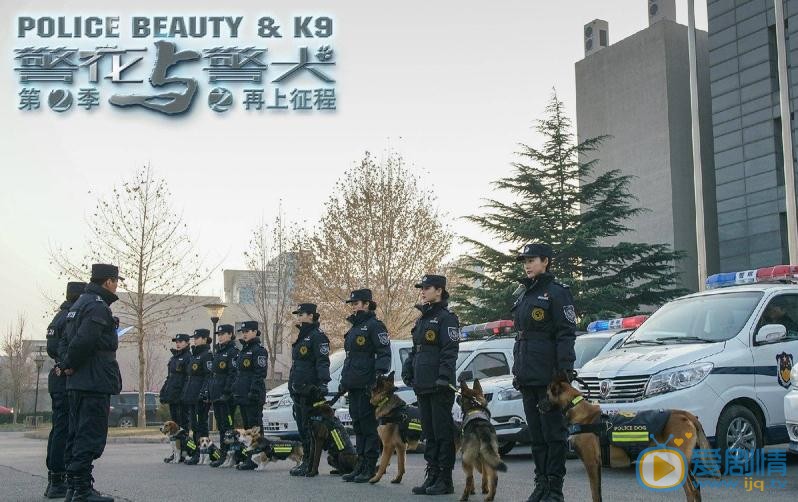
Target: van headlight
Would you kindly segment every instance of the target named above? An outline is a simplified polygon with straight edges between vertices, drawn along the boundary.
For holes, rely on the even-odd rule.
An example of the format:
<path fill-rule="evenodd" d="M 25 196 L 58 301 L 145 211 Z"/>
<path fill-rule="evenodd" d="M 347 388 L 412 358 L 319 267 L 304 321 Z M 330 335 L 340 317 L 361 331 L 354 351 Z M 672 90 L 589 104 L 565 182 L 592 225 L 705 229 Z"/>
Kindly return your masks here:
<path fill-rule="evenodd" d="M 277 405 L 277 408 L 289 407 L 293 405 L 293 401 L 290 395 L 291 394 L 285 394 L 280 400 Z"/>
<path fill-rule="evenodd" d="M 508 401 L 517 400 L 522 398 L 521 392 L 516 389 L 511 387 L 500 390 L 497 394 L 497 400 L 504 401 Z"/>
<path fill-rule="evenodd" d="M 665 370 L 661 372 L 651 376 L 646 387 L 645 396 L 651 396 L 683 389 L 691 387 L 696 385 L 705 379 L 710 373 L 714 365 L 709 362 L 702 362 Z"/>

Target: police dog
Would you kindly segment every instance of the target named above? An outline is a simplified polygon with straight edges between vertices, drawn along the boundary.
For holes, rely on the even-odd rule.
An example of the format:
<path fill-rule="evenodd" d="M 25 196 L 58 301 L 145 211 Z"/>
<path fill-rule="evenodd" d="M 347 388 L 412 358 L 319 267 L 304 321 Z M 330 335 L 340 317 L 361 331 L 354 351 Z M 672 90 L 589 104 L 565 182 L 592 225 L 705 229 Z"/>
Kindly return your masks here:
<path fill-rule="evenodd" d="M 370 402 L 375 408 L 375 415 L 381 424 L 377 430 L 382 443 L 382 451 L 377 472 L 368 482 L 372 484 L 379 482 L 384 475 L 390 462 L 391 457 L 396 451 L 398 462 L 398 471 L 396 477 L 390 482 L 396 484 L 401 483 L 405 470 L 406 453 L 409 448 L 413 452 L 419 444 L 419 439 L 404 440 L 402 429 L 403 424 L 401 420 L 393 420 L 394 416 L 401 417 L 408 407 L 407 403 L 394 393 L 397 389 L 394 384 L 394 371 L 387 375 L 379 375 L 371 392 Z"/>
<path fill-rule="evenodd" d="M 670 410 L 670 415 L 661 432 L 655 435 L 656 442 L 663 445 L 671 438 L 671 443 L 683 453 L 687 467 L 691 465 L 691 459 L 695 447 L 709 450 L 710 446 L 704 431 L 696 416 L 684 410 Z M 584 399 L 582 394 L 566 380 L 560 377 L 551 382 L 547 390 L 547 396 L 550 402 L 564 411 L 569 424 L 587 425 L 597 423 L 601 420 L 601 410 L 599 405 L 593 404 Z M 601 471 L 602 465 L 600 444 L 598 436 L 592 432 L 571 435 L 571 441 L 588 474 L 593 502 L 601 502 Z M 700 488 L 694 476 L 688 467 L 683 488 L 688 502 L 701 502 Z M 610 466 L 615 467 L 629 466 L 632 461 L 623 449 L 610 444 Z M 719 471 L 714 471 L 712 477 L 719 477 Z M 655 446 L 654 441 L 649 441 L 649 446 Z"/>
<path fill-rule="evenodd" d="M 303 385 L 298 391 L 303 397 L 313 404 L 310 416 L 312 440 L 312 447 L 310 467 L 306 476 L 311 477 L 318 475 L 318 469 L 322 452 L 332 439 L 332 434 L 340 435 L 339 431 L 344 430 L 339 419 L 335 415 L 333 408 L 319 388 L 313 385 Z M 348 447 L 345 451 L 336 452 L 330 451 L 327 458 L 328 463 L 339 474 L 351 473 L 357 461 L 357 456 L 354 450 L 350 451 Z M 348 436 L 338 440 L 349 441 Z"/>
<path fill-rule="evenodd" d="M 303 449 L 300 442 L 292 441 L 286 441 L 274 442 L 263 436 L 258 426 L 244 430 L 241 437 L 242 441 L 246 446 L 245 454 L 249 455 L 251 459 L 257 466 L 256 470 L 265 470 L 267 464 L 270 462 L 287 459 L 293 460 L 297 466 L 300 464 L 303 456 Z"/>
<path fill-rule="evenodd" d="M 475 494 L 474 475 L 474 468 L 481 473 L 481 483 L 482 493 L 486 495 L 484 500 L 490 502 L 495 498 L 498 480 L 498 471 L 507 472 L 507 466 L 502 461 L 498 452 L 498 442 L 495 429 L 490 420 L 490 415 L 487 409 L 487 402 L 478 379 L 473 383 L 473 389 L 469 389 L 465 381 L 461 381 L 459 401 L 463 417 L 461 450 L 462 454 L 462 467 L 466 477 L 466 484 L 460 500 L 467 501 L 470 494 Z"/>
<path fill-rule="evenodd" d="M 188 433 L 183 429 L 174 421 L 167 421 L 159 428 L 160 432 L 166 436 L 170 442 L 172 450 L 171 456 L 164 459 L 164 463 L 170 463 L 175 464 L 183 462 L 184 463 L 188 437 Z"/>
<path fill-rule="evenodd" d="M 233 467 L 246 460 L 246 456 L 243 452 L 245 446 L 240 438 L 241 438 L 243 431 L 239 429 L 226 430 L 223 440 L 224 445 L 226 449 L 226 455 L 225 460 L 220 467 Z"/>
<path fill-rule="evenodd" d="M 220 451 L 213 441 L 210 437 L 201 437 L 199 444 L 200 458 L 198 465 L 210 464 L 210 461 L 217 460 L 220 456 Z"/>

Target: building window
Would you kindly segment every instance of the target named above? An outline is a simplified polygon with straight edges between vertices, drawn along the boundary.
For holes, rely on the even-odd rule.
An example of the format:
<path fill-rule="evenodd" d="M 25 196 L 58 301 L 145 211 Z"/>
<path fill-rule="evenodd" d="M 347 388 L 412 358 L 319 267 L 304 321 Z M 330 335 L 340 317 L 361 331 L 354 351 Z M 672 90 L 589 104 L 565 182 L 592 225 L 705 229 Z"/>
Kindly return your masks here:
<path fill-rule="evenodd" d="M 605 30 L 599 30 L 599 45 L 602 47 L 607 47 L 608 45 L 608 40 L 607 31 Z"/>
<path fill-rule="evenodd" d="M 255 304 L 255 293 L 254 288 L 250 287 L 240 287 L 239 290 L 239 303 L 244 304 Z"/>
<path fill-rule="evenodd" d="M 773 133 L 774 143 L 777 184 L 778 187 L 784 186 L 784 161 L 783 153 L 782 130 L 781 132 L 782 122 L 780 117 L 773 120 Z"/>
<path fill-rule="evenodd" d="M 787 217 L 786 212 L 782 212 L 784 213 L 779 213 L 780 223 L 781 250 L 782 254 L 782 263 L 790 263 L 788 239 Z"/>

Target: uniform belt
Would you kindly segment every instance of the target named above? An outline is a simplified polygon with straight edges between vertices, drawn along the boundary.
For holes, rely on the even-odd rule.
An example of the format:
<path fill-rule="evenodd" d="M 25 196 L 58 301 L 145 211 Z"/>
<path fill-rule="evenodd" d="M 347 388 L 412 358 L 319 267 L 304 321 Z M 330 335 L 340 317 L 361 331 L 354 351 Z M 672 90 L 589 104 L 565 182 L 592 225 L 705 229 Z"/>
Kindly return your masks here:
<path fill-rule="evenodd" d="M 526 340 L 546 338 L 550 338 L 552 334 L 538 331 L 525 331 L 518 334 L 518 340 Z"/>
<path fill-rule="evenodd" d="M 428 352 L 439 351 L 440 349 L 441 348 L 436 345 L 428 345 L 423 344 L 419 345 L 416 345 L 416 352 Z"/>
<path fill-rule="evenodd" d="M 116 360 L 116 351 L 96 351 L 95 354 L 101 358 L 108 360 Z"/>

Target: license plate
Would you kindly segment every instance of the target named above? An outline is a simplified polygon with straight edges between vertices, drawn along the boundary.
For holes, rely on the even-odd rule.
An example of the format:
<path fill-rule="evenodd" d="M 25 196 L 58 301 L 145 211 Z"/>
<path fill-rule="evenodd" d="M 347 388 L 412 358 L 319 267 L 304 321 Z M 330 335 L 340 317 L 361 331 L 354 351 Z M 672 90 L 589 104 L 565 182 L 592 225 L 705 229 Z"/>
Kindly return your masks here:
<path fill-rule="evenodd" d="M 351 415 L 347 412 L 339 412 L 338 415 L 339 419 L 343 422 L 352 422 Z"/>

